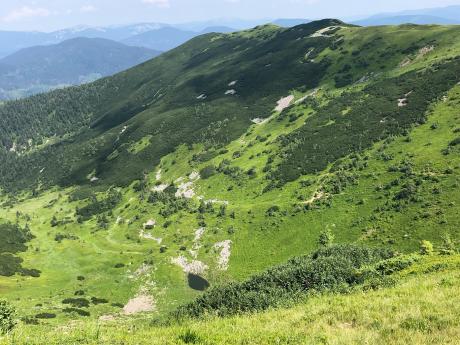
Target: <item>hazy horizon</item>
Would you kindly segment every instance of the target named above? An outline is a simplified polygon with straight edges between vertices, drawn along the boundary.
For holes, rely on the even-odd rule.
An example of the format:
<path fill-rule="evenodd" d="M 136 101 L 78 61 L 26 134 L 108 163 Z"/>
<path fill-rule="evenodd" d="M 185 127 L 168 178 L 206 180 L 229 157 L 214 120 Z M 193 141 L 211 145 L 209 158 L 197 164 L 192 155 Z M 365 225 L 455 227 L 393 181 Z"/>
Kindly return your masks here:
<path fill-rule="evenodd" d="M 5 0 L 0 9 L 0 30 L 17 31 L 50 31 L 79 26 L 110 26 L 125 25 L 146 22 L 150 23 L 181 24 L 193 22 L 217 22 L 229 20 L 250 20 L 267 21 L 277 18 L 299 18 L 312 19 L 327 18 L 356 19 L 380 13 L 460 5 L 460 0 L 410 0 L 402 3 L 398 0 L 376 1 L 370 4 L 364 0 L 349 1 L 344 5 L 343 1 L 335 0 L 274 0 L 268 1 L 252 0 L 128 0 L 117 3 L 107 0 L 69 0 L 65 1 L 51 0 Z"/>

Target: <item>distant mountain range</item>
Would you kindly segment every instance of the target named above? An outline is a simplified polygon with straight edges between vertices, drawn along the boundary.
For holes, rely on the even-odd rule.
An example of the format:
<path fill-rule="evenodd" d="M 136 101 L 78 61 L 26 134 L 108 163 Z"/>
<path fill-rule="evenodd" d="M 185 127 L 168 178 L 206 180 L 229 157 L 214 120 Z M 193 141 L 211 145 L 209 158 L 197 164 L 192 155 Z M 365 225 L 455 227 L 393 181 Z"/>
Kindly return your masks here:
<path fill-rule="evenodd" d="M 447 25 L 460 24 L 460 6 L 448 6 L 450 7 L 437 8 L 414 10 L 391 13 L 384 13 L 375 15 L 368 18 L 353 21 L 353 24 L 364 26 L 389 25 L 396 25 L 408 23 L 416 24 L 420 25 L 433 24 Z"/>
<path fill-rule="evenodd" d="M 136 25 L 105 27 L 91 27 L 81 26 L 48 33 L 38 32 L 28 32 L 0 31 L 0 57 L 4 57 L 24 48 L 41 45 L 48 45 L 57 44 L 66 40 L 80 37 L 93 38 L 101 38 L 125 43 L 131 45 L 146 47 L 155 50 L 163 51 L 174 48 L 192 38 L 204 33 L 215 32 L 221 33 L 235 31 L 237 30 L 229 27 L 215 25 L 207 27 L 203 27 L 198 30 L 190 30 L 183 27 L 175 27 L 170 25 L 159 23 L 141 23 Z"/>
<path fill-rule="evenodd" d="M 234 31 L 236 30 L 228 27 L 209 27 L 200 32 L 188 31 L 179 29 L 172 27 L 164 27 L 159 29 L 149 31 L 132 36 L 122 41 L 125 44 L 133 46 L 145 47 L 148 48 L 163 51 L 168 51 L 181 45 L 191 39 L 202 34 L 205 34 L 213 32 L 218 33 L 226 33 Z"/>
<path fill-rule="evenodd" d="M 66 85 L 76 85 L 96 80 L 101 77 L 108 76 L 142 63 L 160 54 L 158 51 L 140 47 L 132 47 L 111 40 L 99 38 L 74 38 L 55 45 L 37 46 L 23 49 L 0 60 L 0 99 L 18 98 L 24 96 Z"/>
<path fill-rule="evenodd" d="M 312 21 L 308 19 L 296 18 L 287 18 L 285 19 L 279 19 L 272 21 L 272 25 L 273 24 L 283 27 L 291 27 L 303 24 L 306 24 L 311 22 Z"/>

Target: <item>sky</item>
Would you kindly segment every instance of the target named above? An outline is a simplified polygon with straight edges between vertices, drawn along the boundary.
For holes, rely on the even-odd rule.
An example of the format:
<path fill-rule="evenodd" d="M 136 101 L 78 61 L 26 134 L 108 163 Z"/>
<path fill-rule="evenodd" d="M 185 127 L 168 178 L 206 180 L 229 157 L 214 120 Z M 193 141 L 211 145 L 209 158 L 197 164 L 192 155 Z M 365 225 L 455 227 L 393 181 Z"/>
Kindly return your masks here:
<path fill-rule="evenodd" d="M 215 20 L 221 18 L 229 18 L 250 19 L 301 18 L 315 19 L 322 18 L 353 18 L 384 12 L 394 12 L 404 10 L 453 5 L 460 5 L 460 0 L 308 0 L 0 0 L 0 30 L 41 31 L 50 31 L 79 25 L 102 26 L 143 22 L 159 22 L 172 24 L 197 21 Z"/>

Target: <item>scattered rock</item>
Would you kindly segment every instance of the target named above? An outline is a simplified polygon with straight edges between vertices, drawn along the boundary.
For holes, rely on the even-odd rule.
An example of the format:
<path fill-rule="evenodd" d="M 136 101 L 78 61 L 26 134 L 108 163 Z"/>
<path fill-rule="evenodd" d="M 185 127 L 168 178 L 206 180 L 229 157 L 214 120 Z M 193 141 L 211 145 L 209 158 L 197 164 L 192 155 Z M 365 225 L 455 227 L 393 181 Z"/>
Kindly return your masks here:
<path fill-rule="evenodd" d="M 229 205 L 229 202 L 225 200 L 211 199 L 210 200 L 206 200 L 204 201 L 207 205 L 208 203 L 212 204 L 218 204 Z"/>
<path fill-rule="evenodd" d="M 193 182 L 184 182 L 186 183 L 181 183 L 178 187 L 177 191 L 176 191 L 175 195 L 177 198 L 181 197 L 189 199 L 193 198 L 195 195 L 195 193 L 193 189 Z"/>
<path fill-rule="evenodd" d="M 152 267 L 152 266 L 145 263 L 143 263 L 133 274 L 128 277 L 131 279 L 139 279 L 145 276 L 151 271 Z"/>
<path fill-rule="evenodd" d="M 158 185 L 152 188 L 152 191 L 157 192 L 162 192 L 167 188 L 170 186 L 167 184 L 161 184 L 159 185 Z"/>
<path fill-rule="evenodd" d="M 431 45 L 432 46 L 426 46 L 420 49 L 416 58 L 418 59 L 423 57 L 429 53 L 435 50 L 435 46 Z"/>
<path fill-rule="evenodd" d="M 320 192 L 315 192 L 313 196 L 308 200 L 304 202 L 302 203 L 306 205 L 310 205 L 312 204 L 316 201 L 322 199 L 326 194 L 322 191 L 318 191 Z"/>
<path fill-rule="evenodd" d="M 202 227 L 202 228 L 197 229 L 195 232 L 195 236 L 193 241 L 194 243 L 193 248 L 190 250 L 189 251 L 193 258 L 197 259 L 199 249 L 201 248 L 201 244 L 200 241 L 205 232 L 205 228 Z"/>
<path fill-rule="evenodd" d="M 189 175 L 189 179 L 192 180 L 196 180 L 200 178 L 200 176 L 199 172 L 193 171 L 195 172 L 193 172 Z"/>
<path fill-rule="evenodd" d="M 293 95 L 289 95 L 289 96 L 282 98 L 277 102 L 277 105 L 274 110 L 278 112 L 282 112 L 285 109 L 290 106 L 291 102 L 294 100 L 294 96 Z"/>
<path fill-rule="evenodd" d="M 145 223 L 143 224 L 143 228 L 147 230 L 150 230 L 154 228 L 156 224 L 156 221 L 152 219 L 149 220 Z"/>
<path fill-rule="evenodd" d="M 411 92 L 406 93 L 403 98 L 398 99 L 398 107 L 403 107 L 407 106 L 408 102 L 408 96 L 414 91 L 409 91 Z"/>
<path fill-rule="evenodd" d="M 197 229 L 195 232 L 194 242 L 196 243 L 197 242 L 201 240 L 199 239 L 201 239 L 205 232 L 205 228 L 204 227 Z"/>
<path fill-rule="evenodd" d="M 225 95 L 235 95 L 237 93 L 236 90 L 232 89 L 228 90 L 225 92 Z"/>
<path fill-rule="evenodd" d="M 208 97 L 204 94 L 202 94 L 198 96 L 197 99 L 200 100 L 204 100 Z"/>
<path fill-rule="evenodd" d="M 321 29 L 317 31 L 308 37 L 332 37 L 333 34 L 328 35 L 327 33 L 333 30 L 340 28 L 343 28 L 340 26 L 332 26 L 328 27 Z"/>
<path fill-rule="evenodd" d="M 163 243 L 162 242 L 162 238 L 155 238 L 152 234 L 148 233 L 147 233 L 143 230 L 141 230 L 139 234 L 139 237 L 145 239 L 156 241 L 159 244 Z"/>
<path fill-rule="evenodd" d="M 310 48 L 305 55 L 305 60 L 309 59 L 309 58 L 311 55 L 315 50 L 314 46 L 313 48 Z"/>
<path fill-rule="evenodd" d="M 412 62 L 412 60 L 410 58 L 406 57 L 399 65 L 400 69 L 401 68 L 405 67 L 411 64 Z"/>
<path fill-rule="evenodd" d="M 170 259 L 172 263 L 177 265 L 182 268 L 185 273 L 190 273 L 194 274 L 199 275 L 203 274 L 208 268 L 208 266 L 202 262 L 201 261 L 193 260 L 189 262 L 187 258 L 183 256 L 179 256 L 179 257 Z"/>
<path fill-rule="evenodd" d="M 230 87 L 235 86 L 237 84 L 238 80 L 235 80 L 231 82 L 227 85 Z"/>
<path fill-rule="evenodd" d="M 260 118 L 255 118 L 250 121 L 256 124 L 260 125 L 268 121 L 271 118 L 264 118 L 266 119 Z"/>
<path fill-rule="evenodd" d="M 407 106 L 408 102 L 407 104 L 407 98 L 400 98 L 402 99 L 398 99 L 398 107 L 403 107 Z"/>
<path fill-rule="evenodd" d="M 219 250 L 220 248 L 220 253 L 218 259 L 218 266 L 220 270 L 226 271 L 228 268 L 229 261 L 231 254 L 231 245 L 232 241 L 230 240 L 225 240 L 214 245 L 214 249 Z"/>

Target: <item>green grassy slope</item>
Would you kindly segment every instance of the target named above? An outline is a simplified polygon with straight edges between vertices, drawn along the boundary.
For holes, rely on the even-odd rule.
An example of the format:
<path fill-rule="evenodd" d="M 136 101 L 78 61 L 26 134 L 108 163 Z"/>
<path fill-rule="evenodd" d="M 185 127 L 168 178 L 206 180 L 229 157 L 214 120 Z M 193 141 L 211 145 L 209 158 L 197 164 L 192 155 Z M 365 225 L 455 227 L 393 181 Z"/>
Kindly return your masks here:
<path fill-rule="evenodd" d="M 0 277 L 0 292 L 15 304 L 24 317 L 51 312 L 56 318 L 39 322 L 54 325 L 76 318 L 93 320 L 111 314 L 116 320 L 129 300 L 141 296 L 150 298 L 151 313 L 134 315 L 139 318 L 165 314 L 202 293 L 189 287 L 187 272 L 197 273 L 214 286 L 243 279 L 294 256 L 316 250 L 318 234 L 329 228 L 339 242 L 354 242 L 412 253 L 422 240 L 431 240 L 438 249 L 445 234 L 459 241 L 459 179 L 460 77 L 458 73 L 460 50 L 457 27 L 411 26 L 369 28 L 347 27 L 317 31 L 337 22 L 325 21 L 288 29 L 267 26 L 235 34 L 204 36 L 139 67 L 83 88 L 65 91 L 70 99 L 73 94 L 101 98 L 87 103 L 80 121 L 66 124 L 65 135 L 26 149 L 21 153 L 3 152 L 10 165 L 1 165 L 3 189 L 18 191 L 1 196 L 0 220 L 28 226 L 34 236 L 27 251 L 15 253 L 24 268 L 40 270 L 40 277 L 20 276 Z M 87 317 L 66 311 L 66 298 L 85 298 L 90 304 L 79 308 L 90 313 Z M 50 128 L 24 127 L 24 132 L 16 135 L 18 144 L 34 131 L 45 138 Z M 280 112 L 274 110 L 278 99 L 293 95 L 292 105 Z M 36 100 L 48 113 L 54 93 L 24 101 Z M 13 132 L 15 122 L 6 123 L 8 132 Z M 91 298 L 106 299 L 106 303 L 92 303 Z M 5 108 L 22 106 L 27 103 L 11 103 Z M 143 225 L 155 220 L 152 230 Z M 236 95 L 224 94 L 234 88 Z"/>
<path fill-rule="evenodd" d="M 71 323 L 58 327 L 49 325 L 37 326 L 21 326 L 12 337 L 0 340 L 0 343 L 15 344 L 114 344 L 298 344 L 352 344 L 368 342 L 374 344 L 457 344 L 460 340 L 458 319 L 459 271 L 459 256 L 447 259 L 438 257 L 429 258 L 398 274 L 400 281 L 396 287 L 373 291 L 358 291 L 345 295 L 327 295 L 311 296 L 307 301 L 288 309 L 282 309 L 246 316 L 240 316 L 223 319 L 212 319 L 167 327 L 156 327 L 140 322 L 132 323 L 126 320 L 106 323 L 84 322 Z M 53 338 L 48 337 L 53 332 Z"/>

